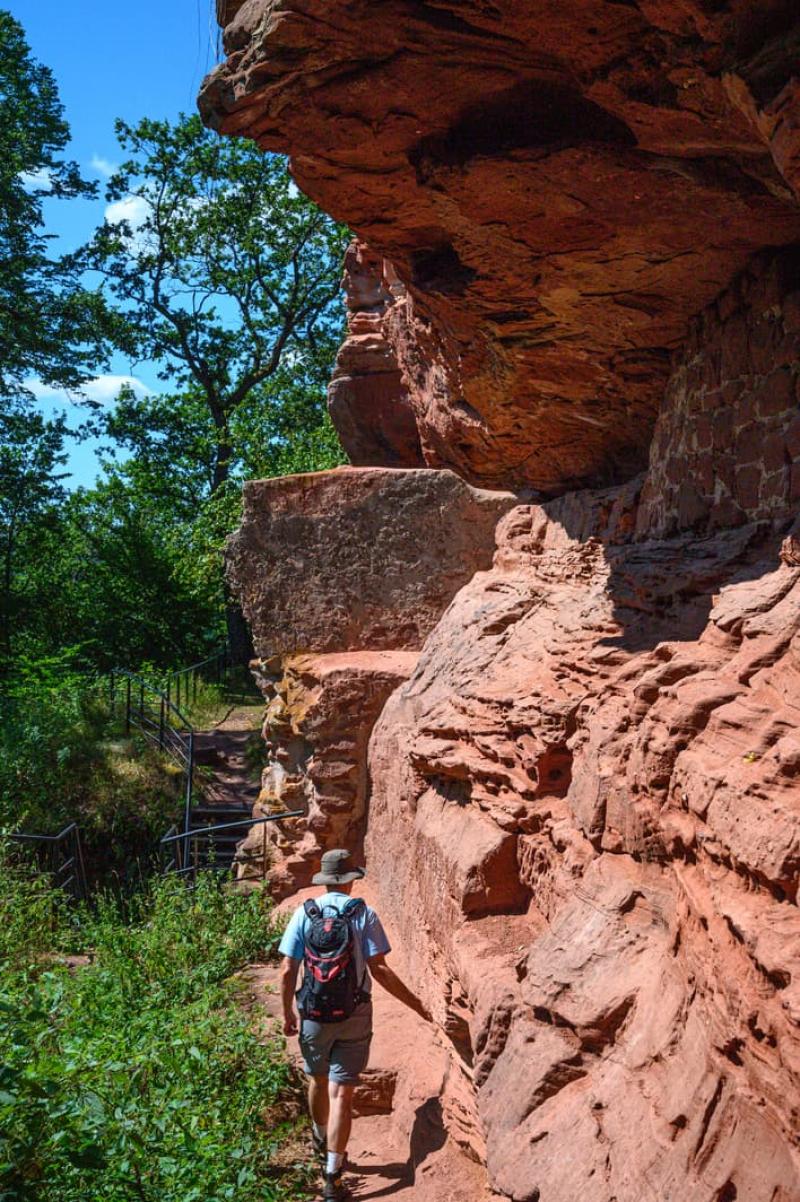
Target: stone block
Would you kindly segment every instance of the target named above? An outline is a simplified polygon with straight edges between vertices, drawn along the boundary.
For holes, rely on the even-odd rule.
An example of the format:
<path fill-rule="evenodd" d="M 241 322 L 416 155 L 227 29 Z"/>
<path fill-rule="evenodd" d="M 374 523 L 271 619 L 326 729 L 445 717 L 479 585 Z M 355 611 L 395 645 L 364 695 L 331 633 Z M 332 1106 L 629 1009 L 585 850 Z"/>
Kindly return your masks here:
<path fill-rule="evenodd" d="M 785 435 L 785 444 L 787 453 L 792 460 L 800 459 L 800 414 L 791 421 L 786 430 Z"/>
<path fill-rule="evenodd" d="M 791 467 L 789 496 L 792 503 L 800 501 L 800 462 L 794 462 Z"/>
<path fill-rule="evenodd" d="M 763 471 L 759 466 L 752 465 L 736 468 L 735 493 L 736 501 L 745 512 L 751 512 L 756 510 L 759 504 L 759 497 L 760 487 Z"/>
<path fill-rule="evenodd" d="M 755 389 L 755 412 L 762 418 L 770 418 L 781 414 L 792 407 L 794 403 L 794 377 L 791 371 L 787 369 L 772 372 L 760 381 Z"/>
<path fill-rule="evenodd" d="M 512 493 L 473 489 L 451 472 L 425 469 L 344 468 L 331 471 L 246 483 L 242 524 L 227 545 L 228 574 L 251 628 L 257 654 L 262 657 L 278 653 L 334 652 L 352 649 L 419 649 L 457 590 L 477 571 L 490 566 L 495 546 L 494 531 L 499 518 L 517 503 Z"/>
<path fill-rule="evenodd" d="M 784 466 L 786 462 L 786 439 L 783 430 L 772 430 L 764 439 L 762 444 L 761 459 L 764 471 L 768 473 L 776 471 Z"/>

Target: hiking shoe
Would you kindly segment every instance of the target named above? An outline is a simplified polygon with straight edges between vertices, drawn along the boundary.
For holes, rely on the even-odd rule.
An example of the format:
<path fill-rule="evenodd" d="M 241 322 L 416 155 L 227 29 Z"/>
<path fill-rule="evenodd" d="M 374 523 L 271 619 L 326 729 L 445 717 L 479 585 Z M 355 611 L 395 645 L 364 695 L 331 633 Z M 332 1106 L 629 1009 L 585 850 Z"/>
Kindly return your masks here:
<path fill-rule="evenodd" d="M 326 1173 L 324 1177 L 323 1198 L 325 1202 L 345 1202 L 349 1195 L 349 1192 L 343 1182 L 343 1178 L 341 1169 L 334 1173 Z"/>
<path fill-rule="evenodd" d="M 313 1150 L 316 1157 L 324 1161 L 327 1154 L 327 1140 L 325 1136 L 319 1137 L 312 1128 L 311 1134 Z"/>

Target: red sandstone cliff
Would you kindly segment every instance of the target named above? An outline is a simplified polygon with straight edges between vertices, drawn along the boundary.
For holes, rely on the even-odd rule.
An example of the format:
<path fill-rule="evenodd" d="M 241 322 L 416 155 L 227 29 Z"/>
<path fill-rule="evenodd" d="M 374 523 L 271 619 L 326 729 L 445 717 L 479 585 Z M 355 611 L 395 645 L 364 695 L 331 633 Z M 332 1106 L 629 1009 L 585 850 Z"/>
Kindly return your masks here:
<path fill-rule="evenodd" d="M 440 1099 L 449 1136 L 485 1165 L 492 1190 L 517 1202 L 793 1202 L 800 1197 L 800 399 L 800 85 L 797 80 L 800 31 L 795 3 L 452 0 L 220 2 L 228 59 L 204 85 L 202 109 L 217 126 L 291 153 L 297 181 L 364 240 L 348 264 L 351 325 L 331 389 L 331 410 L 355 463 L 429 470 L 355 470 L 249 486 L 245 522 L 232 547 L 232 570 L 262 658 L 270 758 L 261 805 L 303 799 L 309 816 L 276 834 L 272 874 L 278 893 L 304 884 L 320 847 L 363 838 L 381 901 L 450 1048 Z M 510 495 L 524 485 L 558 498 Z"/>

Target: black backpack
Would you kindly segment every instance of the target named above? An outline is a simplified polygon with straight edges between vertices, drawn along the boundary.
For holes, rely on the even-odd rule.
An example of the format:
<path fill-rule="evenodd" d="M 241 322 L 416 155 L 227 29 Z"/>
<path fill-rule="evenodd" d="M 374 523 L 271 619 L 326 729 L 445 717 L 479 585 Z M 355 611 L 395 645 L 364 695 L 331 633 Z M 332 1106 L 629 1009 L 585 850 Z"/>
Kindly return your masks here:
<path fill-rule="evenodd" d="M 350 899 L 340 912 L 334 905 L 326 905 L 323 913 L 315 901 L 305 901 L 304 908 L 308 920 L 304 936 L 304 977 L 296 998 L 301 1017 L 321 1023 L 339 1022 L 351 1016 L 358 1004 L 370 998 L 363 988 L 367 970 L 365 964 L 363 976 L 359 982 L 355 945 L 356 934 L 353 928 L 353 921 L 364 909 L 365 904 L 362 899 Z"/>

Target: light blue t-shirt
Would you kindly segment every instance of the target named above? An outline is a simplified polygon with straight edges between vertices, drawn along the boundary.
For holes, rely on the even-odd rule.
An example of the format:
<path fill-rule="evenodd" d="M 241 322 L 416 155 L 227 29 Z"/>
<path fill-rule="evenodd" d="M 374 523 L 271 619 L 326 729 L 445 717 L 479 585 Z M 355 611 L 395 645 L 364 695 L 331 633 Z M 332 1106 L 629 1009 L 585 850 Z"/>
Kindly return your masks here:
<path fill-rule="evenodd" d="M 355 935 L 355 951 L 358 979 L 362 981 L 365 992 L 371 992 L 372 983 L 369 973 L 365 971 L 365 961 L 373 956 L 390 953 L 391 948 L 379 918 L 370 907 L 364 906 L 352 922 Z M 299 960 L 303 960 L 305 947 L 305 932 L 309 921 L 301 904 L 294 912 L 279 945 L 280 954 Z M 348 895 L 337 892 L 329 892 L 314 900 L 322 911 L 326 905 L 341 911 L 350 899 Z"/>

